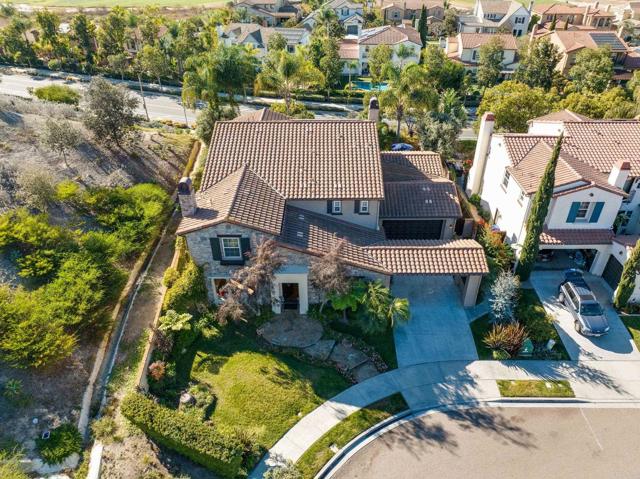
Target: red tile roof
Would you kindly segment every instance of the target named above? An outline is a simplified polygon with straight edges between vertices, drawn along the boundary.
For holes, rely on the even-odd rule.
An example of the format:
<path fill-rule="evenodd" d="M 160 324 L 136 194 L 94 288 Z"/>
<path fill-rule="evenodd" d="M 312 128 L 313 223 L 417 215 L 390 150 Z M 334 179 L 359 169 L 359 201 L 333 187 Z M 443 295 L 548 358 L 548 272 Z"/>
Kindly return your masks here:
<path fill-rule="evenodd" d="M 419 33 L 413 27 L 400 27 L 388 25 L 380 27 L 376 27 L 362 30 L 359 39 L 359 43 L 363 45 L 381 45 L 379 44 L 392 45 L 402 43 L 408 41 L 420 46 L 422 45 Z"/>
<path fill-rule="evenodd" d="M 568 246 L 591 245 L 603 245 L 610 244 L 613 238 L 613 231 L 606 229 L 588 229 L 545 229 L 540 236 L 540 244 L 547 246 Z"/>
<path fill-rule="evenodd" d="M 504 50 L 518 50 L 517 38 L 510 34 L 480 33 L 460 33 L 459 35 L 463 49 L 473 49 L 478 48 L 494 40 L 499 39 L 502 43 Z"/>
<path fill-rule="evenodd" d="M 249 122 L 272 121 L 284 121 L 291 120 L 291 118 L 281 113 L 274 111 L 269 108 L 262 108 L 257 110 L 240 115 L 230 121 L 239 122 Z"/>
<path fill-rule="evenodd" d="M 428 178 L 440 177 L 447 178 L 448 176 L 447 171 L 438 153 L 427 151 L 409 151 L 401 152 L 383 151 L 381 154 L 382 168 L 385 182 L 394 181 L 421 180 Z"/>
<path fill-rule="evenodd" d="M 237 121 L 216 122 L 203 177 L 202 188 L 207 189 L 246 163 L 261 178 L 287 199 L 382 199 L 384 193 L 377 132 L 375 122 L 359 120 L 292 120 L 288 121 L 248 122 Z"/>

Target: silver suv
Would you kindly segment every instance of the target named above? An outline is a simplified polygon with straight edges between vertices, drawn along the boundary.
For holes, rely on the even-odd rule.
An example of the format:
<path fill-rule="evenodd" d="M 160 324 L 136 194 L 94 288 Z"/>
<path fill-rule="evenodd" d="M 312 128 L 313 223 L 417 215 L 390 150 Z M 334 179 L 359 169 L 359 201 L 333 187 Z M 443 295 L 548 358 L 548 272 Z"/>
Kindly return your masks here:
<path fill-rule="evenodd" d="M 559 295 L 558 300 L 569 309 L 573 316 L 575 330 L 586 336 L 600 336 L 607 333 L 610 328 L 604 313 L 595 296 L 581 275 L 577 275 L 573 270 L 570 274 L 565 274 L 565 281 L 559 285 Z"/>

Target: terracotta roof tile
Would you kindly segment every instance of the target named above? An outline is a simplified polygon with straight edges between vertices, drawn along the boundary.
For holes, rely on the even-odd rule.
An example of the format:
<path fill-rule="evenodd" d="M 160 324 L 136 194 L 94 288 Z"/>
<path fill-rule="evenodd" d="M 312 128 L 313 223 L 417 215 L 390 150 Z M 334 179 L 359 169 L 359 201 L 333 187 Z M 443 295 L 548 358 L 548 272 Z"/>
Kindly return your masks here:
<path fill-rule="evenodd" d="M 367 252 L 394 274 L 426 274 L 437 275 L 460 274 L 484 274 L 489 272 L 483 248 L 475 240 L 411 240 L 399 241 L 388 241 L 366 248 Z"/>
<path fill-rule="evenodd" d="M 247 167 L 243 166 L 213 186 L 197 193 L 196 198 L 197 210 L 193 216 L 183 217 L 178 227 L 177 234 L 183 234 L 223 222 L 235 223 L 272 234 L 279 234 L 281 230 L 285 204 L 284 198 Z"/>
<path fill-rule="evenodd" d="M 363 29 L 359 37 L 359 43 L 365 45 L 378 45 L 383 44 L 388 45 L 392 45 L 404 42 L 409 41 L 417 45 L 422 45 L 419 33 L 413 27 L 400 27 L 388 25 L 367 29 Z"/>
<path fill-rule="evenodd" d="M 383 151 L 381 154 L 382 168 L 385 182 L 392 181 L 423 180 L 427 178 L 439 177 L 448 178 L 447 171 L 438 153 L 427 151 L 411 151 L 401 152 Z"/>
<path fill-rule="evenodd" d="M 629 248 L 634 248 L 640 238 L 640 235 L 615 235 L 611 240 L 615 242 Z"/>
<path fill-rule="evenodd" d="M 570 4 L 566 3 L 556 3 L 558 4 L 546 5 L 538 5 L 534 6 L 534 11 L 541 15 L 581 15 L 585 13 L 585 8 Z"/>
<path fill-rule="evenodd" d="M 444 179 L 431 179 L 424 181 L 414 181 L 385 183 L 385 198 L 381 206 L 380 219 L 401 218 L 457 218 L 463 216 L 454 182 Z"/>
<path fill-rule="evenodd" d="M 518 50 L 517 38 L 512 35 L 508 34 L 478 33 L 460 33 L 459 35 L 463 49 L 473 49 L 478 48 L 490 42 L 495 39 L 500 39 L 503 45 L 503 49 L 508 50 Z"/>
<path fill-rule="evenodd" d="M 537 122 L 561 122 L 572 121 L 576 122 L 585 121 L 591 121 L 590 118 L 580 114 L 575 113 L 567 109 L 554 112 L 541 116 L 528 121 L 528 123 Z"/>
<path fill-rule="evenodd" d="M 240 115 L 230 121 L 239 122 L 281 121 L 291 120 L 291 118 L 281 113 L 273 111 L 269 108 L 262 108 L 257 110 Z"/>
<path fill-rule="evenodd" d="M 606 229 L 588 229 L 545 229 L 540 236 L 540 244 L 548 246 L 594 245 L 603 245 L 611 243 L 613 236 L 613 231 Z"/>
<path fill-rule="evenodd" d="M 250 122 L 216 122 L 203 177 L 203 189 L 208 188 L 245 164 L 287 199 L 382 199 L 384 193 L 376 127 L 375 122 L 356 120 L 292 120 L 288 121 Z"/>

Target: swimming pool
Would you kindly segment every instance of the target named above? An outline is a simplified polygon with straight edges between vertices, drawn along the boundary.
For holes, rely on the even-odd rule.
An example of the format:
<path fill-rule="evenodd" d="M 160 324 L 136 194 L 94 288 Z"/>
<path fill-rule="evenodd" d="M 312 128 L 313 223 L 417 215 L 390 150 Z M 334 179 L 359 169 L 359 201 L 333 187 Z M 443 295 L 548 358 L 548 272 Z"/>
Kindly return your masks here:
<path fill-rule="evenodd" d="M 372 82 L 368 81 L 354 81 L 352 82 L 355 88 L 361 90 L 370 91 L 373 89 L 372 86 Z M 377 87 L 376 89 L 382 91 L 386 90 L 389 86 L 385 83 L 380 83 Z"/>

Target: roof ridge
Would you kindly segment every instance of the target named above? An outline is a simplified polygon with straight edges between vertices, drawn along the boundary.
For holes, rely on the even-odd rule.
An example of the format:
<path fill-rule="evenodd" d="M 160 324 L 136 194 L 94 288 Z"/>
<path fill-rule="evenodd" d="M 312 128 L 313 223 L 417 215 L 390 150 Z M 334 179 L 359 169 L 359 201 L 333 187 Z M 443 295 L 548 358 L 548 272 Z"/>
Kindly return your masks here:
<path fill-rule="evenodd" d="M 246 171 L 248 168 L 248 164 L 244 163 L 240 168 L 231 174 L 233 174 L 240 170 L 242 170 L 236 187 L 232 198 L 230 204 L 229 210 L 225 216 L 228 219 L 231 213 L 231 211 L 234 207 L 240 190 L 240 186 L 244 178 Z M 228 177 L 231 175 L 227 175 L 227 179 Z"/>
<path fill-rule="evenodd" d="M 245 163 L 246 169 L 248 171 L 252 173 L 253 174 L 265 184 L 280 196 L 284 199 L 286 200 L 286 198 L 284 194 L 278 190 L 269 182 L 264 178 L 257 173 L 248 163 Z M 244 177 L 244 172 L 243 175 Z"/>

